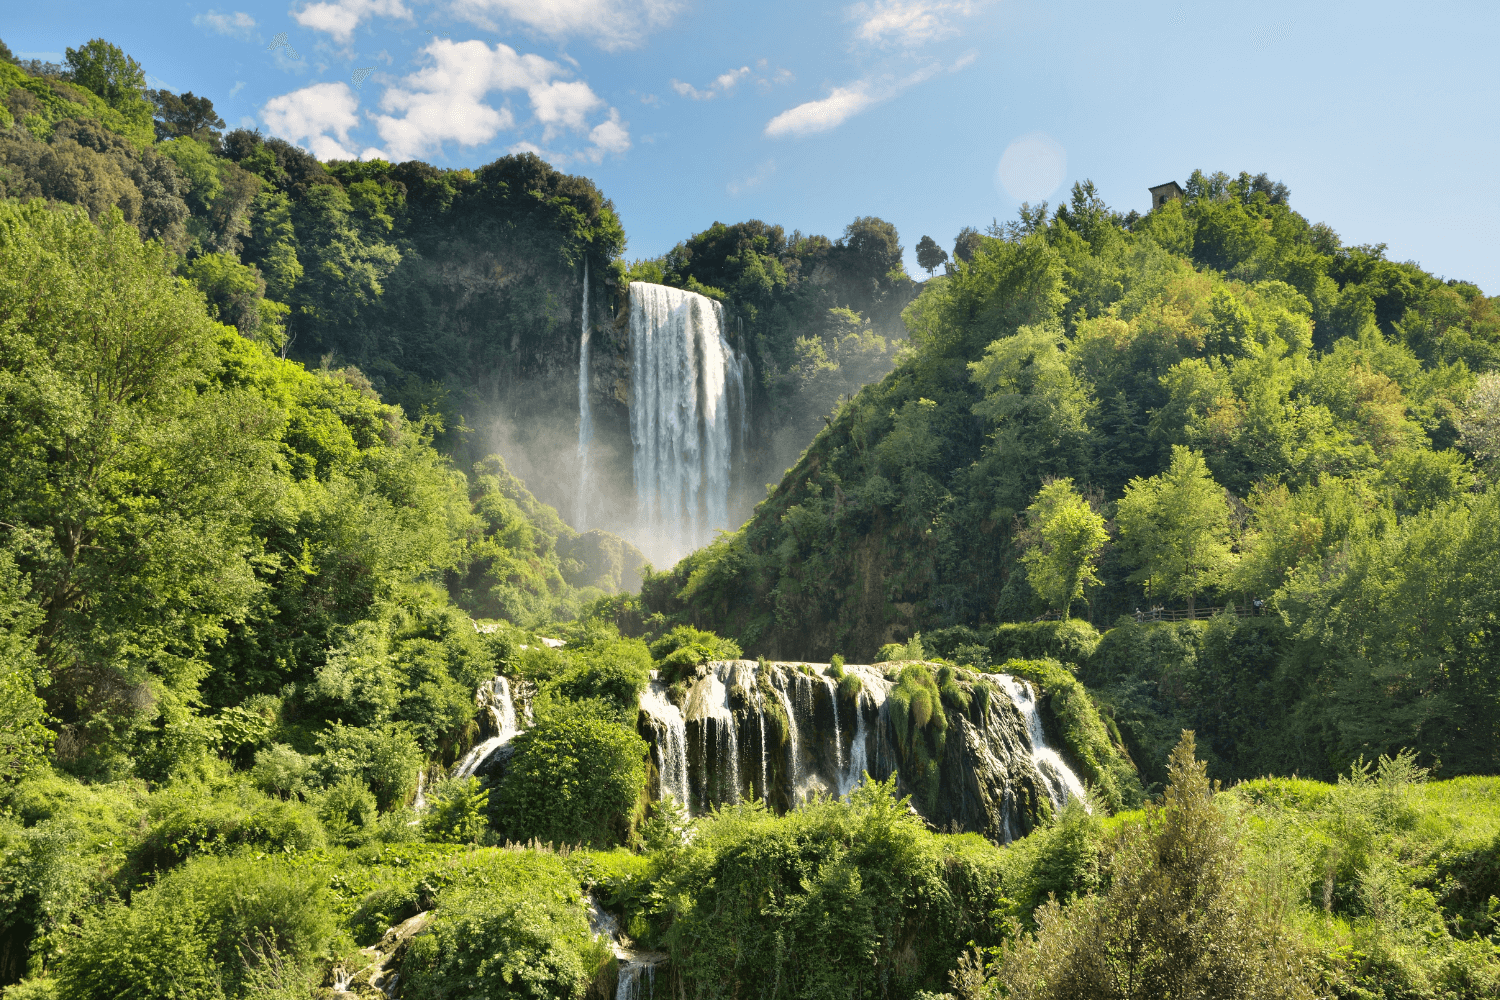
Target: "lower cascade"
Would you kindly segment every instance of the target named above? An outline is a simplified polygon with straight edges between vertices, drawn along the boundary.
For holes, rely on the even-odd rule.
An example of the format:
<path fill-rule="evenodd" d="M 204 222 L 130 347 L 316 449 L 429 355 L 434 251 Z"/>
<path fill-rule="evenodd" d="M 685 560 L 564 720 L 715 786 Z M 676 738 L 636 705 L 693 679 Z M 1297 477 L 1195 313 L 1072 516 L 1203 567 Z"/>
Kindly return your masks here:
<path fill-rule="evenodd" d="M 921 726 L 900 715 L 907 704 L 891 695 L 898 686 L 896 666 L 844 665 L 840 676 L 822 664 L 739 660 L 711 662 L 671 686 L 655 675 L 640 702 L 640 730 L 651 746 L 658 798 L 672 797 L 694 814 L 754 796 L 781 813 L 817 795 L 844 796 L 858 788 L 866 774 L 878 781 L 897 773 L 899 786 L 926 820 L 941 831 L 974 831 L 1006 843 L 1028 832 L 1041 817 L 1076 798 L 1087 804 L 1085 786 L 1059 753 L 1047 743 L 1034 689 L 1028 682 L 1003 674 L 972 674 L 960 684 L 968 705 L 950 704 L 940 727 L 929 719 Z"/>

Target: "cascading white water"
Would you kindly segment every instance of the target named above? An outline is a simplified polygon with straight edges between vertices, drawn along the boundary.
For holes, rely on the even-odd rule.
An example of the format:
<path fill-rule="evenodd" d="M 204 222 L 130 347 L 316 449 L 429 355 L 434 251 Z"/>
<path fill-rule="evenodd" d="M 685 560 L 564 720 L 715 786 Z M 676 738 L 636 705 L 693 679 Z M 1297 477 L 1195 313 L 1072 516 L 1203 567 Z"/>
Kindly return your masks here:
<path fill-rule="evenodd" d="M 1029 683 L 1006 674 L 989 675 L 998 682 L 1021 712 L 1025 721 L 1031 746 L 1031 758 L 1046 787 L 1047 792 L 1055 809 L 1060 809 L 1072 798 L 1077 798 L 1086 804 L 1087 796 L 1083 785 L 1057 752 L 1048 746 L 1037 708 L 1034 691 Z"/>
<path fill-rule="evenodd" d="M 615 1000 L 652 1000 L 654 996 L 654 983 L 655 963 L 646 963 L 638 961 L 627 961 L 619 969 Z"/>
<path fill-rule="evenodd" d="M 579 417 L 577 450 L 579 465 L 579 487 L 575 500 L 575 515 L 573 527 L 580 532 L 586 531 L 590 470 L 590 448 L 593 432 L 589 394 L 591 328 L 589 310 L 589 276 L 588 259 L 585 255 L 583 267 L 583 281 L 581 315 L 580 361 L 578 387 Z"/>
<path fill-rule="evenodd" d="M 788 737 L 790 764 L 790 770 L 788 786 L 788 798 L 794 805 L 796 797 L 796 792 L 800 776 L 799 769 L 799 759 L 797 750 L 798 738 L 798 733 L 793 706 L 785 691 L 773 685 L 772 689 L 782 704 L 788 720 Z"/>
<path fill-rule="evenodd" d="M 630 418 L 638 509 L 637 542 L 652 555 L 673 562 L 681 555 L 710 541 L 715 530 L 728 527 L 731 444 L 730 389 L 734 387 L 744 420 L 743 365 L 725 337 L 722 305 L 702 295 L 666 286 L 633 281 L 629 287 L 632 380 Z"/>
<path fill-rule="evenodd" d="M 485 685 L 481 685 L 476 694 L 476 703 L 489 712 L 496 734 L 472 748 L 456 767 L 453 776 L 457 778 L 466 778 L 472 775 L 482 762 L 498 749 L 508 743 L 518 732 L 516 713 L 508 680 L 502 676 L 497 676 Z"/>
<path fill-rule="evenodd" d="M 768 772 L 768 764 L 765 729 L 764 696 L 762 692 L 758 701 L 758 708 L 757 713 L 759 724 L 761 768 L 761 790 L 760 797 L 762 801 L 769 801 Z"/>
<path fill-rule="evenodd" d="M 841 774 L 843 769 L 840 720 L 838 702 L 838 684 L 832 678 L 824 676 L 824 680 L 829 692 L 833 712 L 834 730 L 834 742 L 835 774 Z"/>
<path fill-rule="evenodd" d="M 640 707 L 653 719 L 660 723 L 666 734 L 665 742 L 659 744 L 660 760 L 658 798 L 665 798 L 667 794 L 673 795 L 684 810 L 690 809 L 690 798 L 685 721 L 680 710 L 667 698 L 665 689 L 659 681 L 652 681 L 640 698 Z"/>
<path fill-rule="evenodd" d="M 847 794 L 859 785 L 868 766 L 865 742 L 866 736 L 866 724 L 863 710 L 858 703 L 864 692 L 860 692 L 855 698 L 856 723 L 854 739 L 851 748 L 849 766 L 838 791 L 841 796 Z"/>

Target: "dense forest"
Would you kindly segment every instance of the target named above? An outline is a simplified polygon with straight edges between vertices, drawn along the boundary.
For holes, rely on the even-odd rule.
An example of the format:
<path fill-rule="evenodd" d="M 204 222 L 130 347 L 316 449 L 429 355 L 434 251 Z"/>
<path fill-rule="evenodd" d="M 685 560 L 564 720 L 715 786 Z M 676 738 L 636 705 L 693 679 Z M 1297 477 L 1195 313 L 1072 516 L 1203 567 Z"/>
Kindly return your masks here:
<path fill-rule="evenodd" d="M 684 997 L 1500 997 L 1500 508 L 1500 317 L 1495 300 L 1306 222 L 1266 176 L 1193 173 L 1183 196 L 1145 215 L 1115 213 L 1083 182 L 1067 203 L 959 234 L 948 262 L 923 239 L 924 284 L 904 274 L 895 227 L 861 216 L 835 241 L 756 222 L 710 226 L 656 260 L 624 261 L 624 225 L 595 185 L 522 155 L 469 172 L 412 163 L 322 163 L 281 140 L 225 128 L 206 97 L 147 90 L 142 67 L 98 38 L 51 66 L 0 55 L 0 977 L 4 998 L 640 997 L 655 988 Z M 800 455 L 743 527 L 659 573 L 618 536 L 574 530 L 472 428 L 496 407 L 530 408 L 567 370 L 586 262 L 607 329 L 632 279 L 678 285 L 724 302 L 772 420 L 759 460 Z M 827 658 L 818 682 L 859 702 L 858 659 L 887 678 L 901 774 L 787 805 L 751 798 L 690 814 L 661 787 L 639 708 L 649 683 L 703 678 L 710 661 Z M 928 823 L 919 782 L 928 749 L 985 712 L 994 672 L 1031 684 L 1047 730 L 1091 788 L 1002 843 Z M 502 769 L 463 768 L 496 730 L 489 698 L 503 680 L 523 715 Z"/>

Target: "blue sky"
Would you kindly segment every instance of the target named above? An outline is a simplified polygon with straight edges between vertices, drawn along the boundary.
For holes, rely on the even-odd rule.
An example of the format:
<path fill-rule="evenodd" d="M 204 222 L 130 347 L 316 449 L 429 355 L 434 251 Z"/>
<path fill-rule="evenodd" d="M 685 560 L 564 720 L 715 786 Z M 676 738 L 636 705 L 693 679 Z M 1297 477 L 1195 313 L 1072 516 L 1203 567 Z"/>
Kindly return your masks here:
<path fill-rule="evenodd" d="M 561 168 L 591 176 L 618 207 L 630 239 L 628 257 L 653 256 L 713 222 L 756 218 L 835 237 L 854 216 L 875 214 L 897 224 L 915 274 L 914 245 L 926 233 L 948 248 L 960 227 L 1013 217 L 1022 199 L 1062 198 L 1073 181 L 1090 177 L 1115 208 L 1146 210 L 1148 186 L 1204 170 L 1265 172 L 1289 185 L 1296 210 L 1333 226 L 1348 243 L 1387 242 L 1389 255 L 1500 293 L 1500 80 L 1493 49 L 1500 27 L 1500 3 L 1039 3 L 1020 0 L 866 0 L 856 3 L 706 3 L 701 0 L 230 0 L 135 4 L 91 0 L 11 7 L 0 36 L 25 57 L 59 59 L 65 47 L 102 35 L 141 60 L 154 84 L 210 96 L 226 120 L 284 136 L 322 155 L 414 157 L 445 166 L 479 166 L 513 149 L 536 149 Z"/>

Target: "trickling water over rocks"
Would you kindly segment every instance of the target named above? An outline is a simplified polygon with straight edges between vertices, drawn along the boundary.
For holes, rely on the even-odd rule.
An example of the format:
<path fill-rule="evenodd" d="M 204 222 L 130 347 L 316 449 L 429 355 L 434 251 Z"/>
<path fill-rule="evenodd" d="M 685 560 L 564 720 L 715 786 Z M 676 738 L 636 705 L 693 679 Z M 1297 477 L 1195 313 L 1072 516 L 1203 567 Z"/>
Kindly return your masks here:
<path fill-rule="evenodd" d="M 844 666 L 845 681 L 825 673 L 826 664 L 713 661 L 671 686 L 655 678 L 641 700 L 640 732 L 650 742 L 658 796 L 669 794 L 696 813 L 751 797 L 761 798 L 779 813 L 814 795 L 846 795 L 858 786 L 866 773 L 878 781 L 899 773 L 899 786 L 931 826 L 946 832 L 973 831 L 1003 843 L 1024 835 L 1045 815 L 1084 793 L 1082 783 L 1046 740 L 1030 685 L 1005 675 L 967 674 L 952 681 L 959 698 L 944 695 L 943 729 L 927 722 L 893 724 L 891 695 L 899 665 Z"/>

